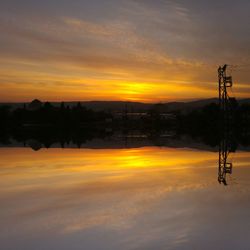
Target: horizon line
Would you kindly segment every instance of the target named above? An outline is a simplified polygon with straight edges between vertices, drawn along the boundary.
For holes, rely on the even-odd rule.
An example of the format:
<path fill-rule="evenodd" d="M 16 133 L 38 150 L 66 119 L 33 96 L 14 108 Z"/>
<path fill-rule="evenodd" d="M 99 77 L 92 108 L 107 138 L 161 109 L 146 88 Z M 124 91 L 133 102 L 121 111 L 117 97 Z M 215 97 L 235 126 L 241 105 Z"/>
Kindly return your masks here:
<path fill-rule="evenodd" d="M 42 102 L 43 103 L 49 102 L 52 103 L 63 103 L 61 102 L 68 103 L 89 102 L 116 102 L 133 103 L 152 104 L 170 103 L 175 102 L 193 102 L 198 101 L 216 99 L 220 99 L 217 97 L 212 97 L 208 98 L 202 98 L 192 99 L 174 100 L 166 101 L 150 102 L 126 100 L 73 100 L 67 101 L 69 100 L 64 101 L 64 100 L 59 101 L 55 100 L 50 101 L 46 100 L 45 101 L 38 98 L 35 98 L 29 101 L 0 101 L 0 104 L 10 104 L 30 103 L 35 100 L 38 100 Z M 246 98 L 236 98 L 239 100 L 250 99 L 250 97 Z"/>

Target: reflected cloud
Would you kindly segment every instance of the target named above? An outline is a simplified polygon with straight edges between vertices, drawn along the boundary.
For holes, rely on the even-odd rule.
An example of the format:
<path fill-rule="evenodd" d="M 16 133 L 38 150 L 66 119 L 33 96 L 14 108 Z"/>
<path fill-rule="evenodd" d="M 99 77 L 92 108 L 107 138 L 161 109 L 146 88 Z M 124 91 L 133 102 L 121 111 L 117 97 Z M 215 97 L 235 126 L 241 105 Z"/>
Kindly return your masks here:
<path fill-rule="evenodd" d="M 87 149 L 54 149 L 35 151 L 26 148 L 0 149 L 1 158 L 0 165 L 0 193 L 1 209 L 0 218 L 2 222 L 0 238 L 2 244 L 10 249 L 15 249 L 16 243 L 9 241 L 9 236 L 19 239 L 29 235 L 30 247 L 25 243 L 27 249 L 33 249 L 33 243 L 39 238 L 43 242 L 42 247 L 49 247 L 52 241 L 49 234 L 61 241 L 55 244 L 56 248 L 66 249 L 79 234 L 82 243 L 90 249 L 100 249 L 100 242 L 92 241 L 93 237 L 102 237 L 102 244 L 116 250 L 118 246 L 122 249 L 153 249 L 153 247 L 175 249 L 190 246 L 192 240 L 197 239 L 197 247 L 201 244 L 203 238 L 214 226 L 212 217 L 220 216 L 220 220 L 216 219 L 217 227 L 222 227 L 222 216 L 217 210 L 222 210 L 229 205 L 237 210 L 242 206 L 250 207 L 246 199 L 249 191 L 249 185 L 247 173 L 250 173 L 248 167 L 249 153 L 243 152 L 236 153 L 235 157 L 236 165 L 234 178 L 238 178 L 239 182 L 235 185 L 232 181 L 226 190 L 217 184 L 215 176 L 218 153 L 196 150 L 147 147 L 136 149 L 95 150 Z M 227 210 L 225 217 L 230 216 L 232 210 Z M 212 234 L 213 239 L 217 239 L 216 235 Z"/>

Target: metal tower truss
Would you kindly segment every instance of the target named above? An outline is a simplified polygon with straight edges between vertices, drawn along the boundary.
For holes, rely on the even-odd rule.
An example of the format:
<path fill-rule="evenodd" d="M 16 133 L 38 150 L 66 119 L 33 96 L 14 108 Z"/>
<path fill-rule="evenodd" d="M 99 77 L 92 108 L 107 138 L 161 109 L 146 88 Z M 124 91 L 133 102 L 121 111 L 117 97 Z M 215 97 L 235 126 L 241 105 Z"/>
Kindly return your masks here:
<path fill-rule="evenodd" d="M 221 138 L 219 148 L 219 157 L 218 180 L 220 184 L 227 185 L 227 174 L 232 174 L 233 165 L 228 159 L 229 154 L 234 151 L 233 147 L 232 138 L 232 107 L 231 102 L 236 99 L 229 97 L 228 93 L 228 89 L 233 86 L 233 82 L 232 77 L 227 75 L 227 69 L 228 65 L 223 65 L 225 66 L 220 66 L 218 70 L 219 94 L 220 118 L 220 126 Z"/>

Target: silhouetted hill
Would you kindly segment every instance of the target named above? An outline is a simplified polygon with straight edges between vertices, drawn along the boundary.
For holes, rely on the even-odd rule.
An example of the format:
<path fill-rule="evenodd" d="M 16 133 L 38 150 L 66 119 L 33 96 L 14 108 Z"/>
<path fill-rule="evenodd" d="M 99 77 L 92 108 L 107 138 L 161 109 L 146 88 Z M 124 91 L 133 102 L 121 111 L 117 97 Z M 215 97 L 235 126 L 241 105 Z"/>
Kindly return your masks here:
<path fill-rule="evenodd" d="M 153 108 L 156 104 L 152 104 L 136 102 L 114 101 L 83 101 L 85 102 L 80 102 L 82 106 L 84 106 L 89 109 L 96 111 L 120 112 L 126 110 L 129 112 L 144 112 L 149 110 Z M 205 99 L 195 101 L 185 102 L 174 102 L 160 103 L 162 113 L 163 112 L 179 111 L 186 112 L 190 111 L 193 109 L 200 108 L 212 103 L 217 103 L 219 99 L 215 98 Z M 13 109 L 19 108 L 24 106 L 24 103 L 0 103 L 0 106 L 6 105 L 11 107 Z M 64 102 L 65 106 L 71 107 L 76 106 L 78 102 Z M 238 100 L 239 104 L 246 104 L 246 103 L 250 104 L 250 99 L 242 99 Z M 62 104 L 59 102 L 51 102 L 52 105 L 58 107 Z M 27 106 L 31 103 L 26 103 Z"/>
<path fill-rule="evenodd" d="M 123 111 L 127 109 L 129 113 L 130 112 L 134 112 L 143 111 L 149 110 L 152 106 L 152 104 L 149 104 L 137 102 L 133 102 L 115 101 L 89 101 L 85 102 L 81 102 L 82 106 L 87 107 L 85 108 L 91 109 L 95 111 L 103 111 L 118 112 Z M 72 106 L 76 105 L 76 102 L 66 102 L 65 105 Z M 59 104 L 53 103 L 51 103 L 57 105 Z"/>

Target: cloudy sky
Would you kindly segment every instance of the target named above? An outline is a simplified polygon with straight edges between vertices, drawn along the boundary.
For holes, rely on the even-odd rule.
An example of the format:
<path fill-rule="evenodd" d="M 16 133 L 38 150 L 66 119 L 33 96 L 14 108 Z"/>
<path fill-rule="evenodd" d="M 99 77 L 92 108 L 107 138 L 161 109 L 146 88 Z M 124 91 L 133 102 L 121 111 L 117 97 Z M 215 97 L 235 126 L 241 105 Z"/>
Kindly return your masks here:
<path fill-rule="evenodd" d="M 216 1 L 194 0 L 77 0 L 0 0 L 0 101 L 29 101 L 35 98 L 43 100 L 122 100 L 152 102 L 195 99 L 213 97 L 217 96 L 217 66 L 225 63 L 236 66 L 231 67 L 235 82 L 233 93 L 236 97 L 250 97 L 250 0 L 220 0 Z"/>

